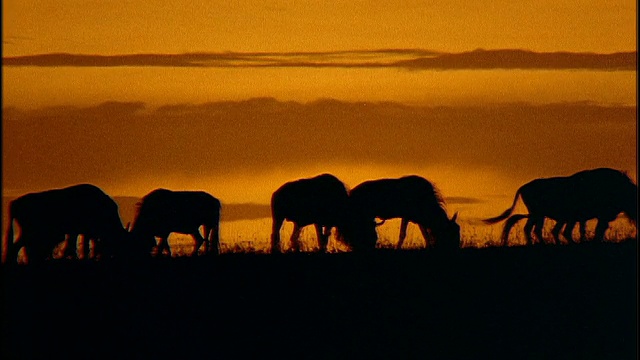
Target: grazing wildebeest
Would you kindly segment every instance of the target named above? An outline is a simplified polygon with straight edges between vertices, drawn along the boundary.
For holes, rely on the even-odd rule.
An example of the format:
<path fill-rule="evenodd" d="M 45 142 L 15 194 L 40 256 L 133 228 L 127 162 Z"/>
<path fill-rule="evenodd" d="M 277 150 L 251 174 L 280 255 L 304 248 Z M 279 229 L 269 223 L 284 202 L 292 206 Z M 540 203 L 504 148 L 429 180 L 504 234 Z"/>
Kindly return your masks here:
<path fill-rule="evenodd" d="M 149 251 L 156 245 L 155 236 L 159 237 L 158 248 L 158 255 L 162 255 L 164 249 L 170 253 L 168 238 L 171 233 L 191 234 L 196 243 L 192 256 L 197 255 L 199 249 L 204 242 L 205 253 L 219 254 L 219 226 L 221 205 L 219 200 L 206 192 L 198 191 L 172 191 L 165 189 L 157 189 L 144 196 L 138 206 L 138 210 L 130 230 L 131 237 L 137 242 L 145 244 Z M 199 227 L 203 226 L 204 237 L 200 234 Z"/>
<path fill-rule="evenodd" d="M 502 234 L 502 242 L 506 245 L 510 228 L 518 221 L 524 218 L 528 219 L 524 229 L 528 244 L 533 244 L 532 232 L 534 232 L 539 242 L 543 244 L 542 231 L 545 217 L 555 219 L 558 223 L 552 232 L 556 238 L 563 224 L 567 224 L 564 234 L 571 241 L 571 230 L 578 221 L 581 225 L 581 236 L 584 236 L 584 223 L 591 219 L 598 219 L 594 239 L 598 241 L 604 240 L 604 235 L 610 224 L 620 213 L 626 214 L 635 225 L 637 221 L 637 185 L 623 172 L 608 168 L 600 168 L 591 170 L 584 170 L 567 177 L 557 177 L 536 179 L 522 186 L 517 191 L 512 206 L 497 217 L 484 220 L 486 223 L 493 224 L 508 218 Z M 517 214 L 510 217 L 516 205 L 519 196 L 529 211 L 529 215 Z"/>
<path fill-rule="evenodd" d="M 456 223 L 457 213 L 449 220 L 444 205 L 444 201 L 435 187 L 427 180 L 418 176 L 406 176 L 396 179 L 383 179 L 364 182 L 351 190 L 349 194 L 350 216 L 349 239 L 354 250 L 365 250 L 374 248 L 377 241 L 376 225 L 382 225 L 376 222 L 376 218 L 384 220 L 395 218 L 402 218 L 399 240 L 397 247 L 400 249 L 406 236 L 406 230 L 409 222 L 417 223 L 425 240 L 428 248 L 433 237 L 435 248 L 459 249 L 460 243 L 460 226 Z"/>
<path fill-rule="evenodd" d="M 60 189 L 49 190 L 42 192 L 26 194 L 12 201 L 9 205 L 9 221 L 6 241 L 8 245 L 8 263 L 16 262 L 20 248 L 24 247 L 30 264 L 40 262 L 52 256 L 53 249 L 68 236 L 69 242 L 65 250 L 65 255 L 75 256 L 77 235 L 83 235 L 87 242 L 84 247 L 86 259 L 88 254 L 88 239 L 94 239 L 95 245 L 95 254 L 100 254 L 106 256 L 113 256 L 118 251 L 122 251 L 126 232 L 120 220 L 117 203 L 97 187 L 89 184 L 82 184 Z M 14 243 L 14 220 L 20 227 L 20 234 Z"/>
<path fill-rule="evenodd" d="M 336 228 L 338 237 L 340 237 L 345 223 L 348 198 L 347 190 L 344 184 L 334 176 L 329 174 L 323 174 L 315 177 L 288 182 L 283 185 L 274 192 L 271 199 L 272 220 L 271 249 L 272 254 L 281 252 L 280 245 L 280 230 L 285 219 L 294 223 L 294 227 L 291 239 L 293 251 L 299 251 L 299 235 L 303 227 L 313 224 L 316 230 L 321 252 L 326 251 L 332 227 Z"/>

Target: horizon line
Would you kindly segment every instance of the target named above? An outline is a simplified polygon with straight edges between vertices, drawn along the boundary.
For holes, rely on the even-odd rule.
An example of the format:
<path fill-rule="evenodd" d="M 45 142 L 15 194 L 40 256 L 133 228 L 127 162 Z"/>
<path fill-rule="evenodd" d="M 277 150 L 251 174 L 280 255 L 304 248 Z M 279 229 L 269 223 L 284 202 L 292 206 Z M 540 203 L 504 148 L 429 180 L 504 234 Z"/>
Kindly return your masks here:
<path fill-rule="evenodd" d="M 566 106 L 575 107 L 620 108 L 636 108 L 638 104 L 627 104 L 618 102 L 606 103 L 588 100 L 543 102 L 543 103 L 524 101 L 495 102 L 448 104 L 425 104 L 392 100 L 373 100 L 369 101 L 359 100 L 347 100 L 330 97 L 318 97 L 313 100 L 306 101 L 279 99 L 272 96 L 251 96 L 241 99 L 224 99 L 201 102 L 180 102 L 160 104 L 145 101 L 109 100 L 99 101 L 89 104 L 74 104 L 44 105 L 32 108 L 26 108 L 14 105 L 3 106 L 1 111 L 16 111 L 20 113 L 28 113 L 52 110 L 87 111 L 101 109 L 126 107 L 129 112 L 165 112 L 191 110 L 214 105 L 233 104 L 237 105 L 263 103 L 273 103 L 285 105 L 313 106 L 318 105 L 356 105 L 391 106 L 413 108 L 497 108 L 513 106 L 522 106 L 539 108 L 544 107 Z"/>

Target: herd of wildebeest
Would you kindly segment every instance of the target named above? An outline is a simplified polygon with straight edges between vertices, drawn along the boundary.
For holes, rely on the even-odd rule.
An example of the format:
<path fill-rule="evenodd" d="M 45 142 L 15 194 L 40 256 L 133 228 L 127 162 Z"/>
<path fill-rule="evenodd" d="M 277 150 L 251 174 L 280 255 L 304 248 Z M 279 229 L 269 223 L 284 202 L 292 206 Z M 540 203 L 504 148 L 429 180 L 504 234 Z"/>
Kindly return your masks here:
<path fill-rule="evenodd" d="M 8 211 L 7 246 L 6 263 L 17 263 L 19 251 L 24 248 L 29 263 L 37 263 L 52 258 L 54 249 L 62 242 L 67 241 L 64 257 L 77 257 L 76 241 L 81 234 L 85 242 L 94 240 L 94 258 L 142 258 L 160 254 L 169 249 L 168 238 L 170 233 L 190 234 L 197 242 L 192 255 L 197 255 L 202 246 L 205 254 L 219 254 L 220 201 L 206 192 L 157 189 L 144 196 L 139 203 L 133 223 L 123 227 L 116 202 L 95 185 L 82 184 L 65 188 L 27 194 L 11 201 Z M 337 237 L 355 252 L 375 250 L 377 238 L 376 228 L 388 219 L 401 218 L 401 225 L 398 248 L 402 247 L 409 221 L 419 226 L 428 248 L 451 250 L 460 248 L 460 229 L 456 214 L 449 218 L 440 192 L 425 178 L 414 176 L 366 181 L 350 190 L 335 175 L 323 174 L 312 178 L 295 180 L 284 184 L 273 193 L 271 200 L 272 221 L 271 253 L 281 253 L 280 230 L 285 219 L 294 223 L 291 251 L 299 251 L 298 239 L 302 227 L 314 224 L 322 252 L 326 251 L 330 235 L 333 228 Z M 524 229 L 528 245 L 534 243 L 534 236 L 542 243 L 542 230 L 546 217 L 557 221 L 551 233 L 557 243 L 561 230 L 565 238 L 574 243 L 572 233 L 576 224 L 580 224 L 580 241 L 585 240 L 585 222 L 597 218 L 594 241 L 602 241 L 610 222 L 623 212 L 635 225 L 637 221 L 637 186 L 624 172 L 607 168 L 580 171 L 570 176 L 535 179 L 517 189 L 512 206 L 499 216 L 484 221 L 491 224 L 506 220 L 502 236 L 505 246 L 511 228 L 520 220 L 527 219 Z M 528 209 L 528 214 L 512 214 L 519 197 Z M 20 226 L 19 236 L 14 240 L 14 222 Z M 88 258 L 89 246 L 85 244 L 83 258 Z"/>

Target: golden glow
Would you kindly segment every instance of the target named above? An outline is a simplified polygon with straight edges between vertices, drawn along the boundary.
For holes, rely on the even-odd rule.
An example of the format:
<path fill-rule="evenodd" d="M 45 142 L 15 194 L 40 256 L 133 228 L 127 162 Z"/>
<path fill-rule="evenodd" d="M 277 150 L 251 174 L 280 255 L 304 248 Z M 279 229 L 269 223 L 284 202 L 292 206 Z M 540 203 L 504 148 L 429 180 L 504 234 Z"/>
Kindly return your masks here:
<path fill-rule="evenodd" d="M 502 70 L 421 72 L 401 70 L 289 69 L 216 69 L 115 68 L 3 68 L 3 106 L 16 106 L 24 109 L 61 105 L 74 105 L 91 106 L 108 100 L 127 101 L 142 101 L 151 106 L 185 103 L 200 103 L 222 100 L 242 100 L 254 97 L 273 97 L 285 101 L 291 100 L 306 102 L 322 98 L 333 98 L 351 101 L 396 101 L 404 103 L 428 105 L 467 105 L 487 103 L 529 102 L 540 103 L 591 101 L 604 104 L 620 104 L 633 105 L 637 101 L 635 72 L 555 71 L 506 71 Z"/>
<path fill-rule="evenodd" d="M 636 71 L 626 69 L 499 68 L 451 70 L 400 66 L 393 67 L 305 66 L 253 68 L 247 60 L 237 67 L 121 66 L 3 66 L 3 195 L 16 195 L 84 182 L 94 183 L 112 195 L 141 196 L 158 187 L 208 191 L 227 203 L 268 204 L 272 192 L 285 182 L 326 172 L 335 174 L 351 187 L 369 179 L 417 174 L 432 180 L 450 202 L 448 212 L 460 211 L 464 221 L 494 215 L 510 204 L 516 188 L 532 178 L 568 174 L 585 168 L 607 166 L 629 171 L 635 177 L 637 158 Z M 388 2 L 359 0 L 317 1 L 167 1 L 27 0 L 3 2 L 3 57 L 65 53 L 82 55 L 181 54 L 187 53 L 274 52 L 273 58 L 300 51 L 310 60 L 318 52 L 388 49 L 422 49 L 451 54 L 483 49 L 529 50 L 551 54 L 558 52 L 606 54 L 636 51 L 637 6 L 635 1 L 510 1 L 473 2 L 458 0 Z M 253 224 L 234 235 L 233 227 L 222 237 L 251 237 Z M 367 51 L 360 51 L 358 60 L 371 60 Z M 378 65 L 399 54 L 391 52 Z M 241 113 L 228 110 L 226 106 L 242 108 Z M 230 105 L 216 103 L 225 100 L 239 101 Z M 265 96 L 276 100 L 249 100 Z"/>

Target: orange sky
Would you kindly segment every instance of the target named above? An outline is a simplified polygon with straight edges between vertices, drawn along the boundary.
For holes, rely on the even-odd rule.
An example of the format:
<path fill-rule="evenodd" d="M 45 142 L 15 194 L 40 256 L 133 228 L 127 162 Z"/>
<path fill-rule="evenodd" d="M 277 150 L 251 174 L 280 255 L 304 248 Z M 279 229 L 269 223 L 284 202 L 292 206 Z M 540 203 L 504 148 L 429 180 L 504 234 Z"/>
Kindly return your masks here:
<path fill-rule="evenodd" d="M 585 168 L 607 166 L 636 173 L 636 90 L 636 1 L 352 1 L 149 1 L 3 1 L 3 194 L 15 195 L 82 182 L 95 183 L 114 195 L 142 195 L 157 187 L 206 190 L 228 202 L 267 203 L 271 192 L 285 181 L 332 171 L 352 187 L 364 180 L 417 173 L 433 180 L 446 196 L 480 199 L 503 196 L 496 206 L 501 208 L 519 185 L 535 177 L 566 175 Z"/>
<path fill-rule="evenodd" d="M 246 0 L 223 2 L 159 0 L 150 2 L 133 1 L 67 0 L 3 0 L 3 18 L 4 56 L 57 52 L 100 54 L 143 53 L 176 53 L 198 51 L 295 51 L 394 48 L 422 48 L 451 51 L 463 51 L 478 48 L 524 48 L 537 51 L 575 51 L 608 52 L 635 50 L 636 40 L 636 1 L 587 0 L 485 1 L 452 0 L 366 1 L 359 0 L 315 1 L 260 1 Z"/>
<path fill-rule="evenodd" d="M 330 100 L 301 103 L 264 98 L 237 102 L 214 102 L 198 105 L 174 105 L 153 109 L 139 103 L 112 102 L 90 107 L 59 107 L 28 111 L 5 109 L 3 127 L 3 192 L 16 196 L 28 189 L 43 189 L 81 182 L 94 182 L 113 195 L 143 195 L 157 187 L 207 190 L 227 202 L 251 202 L 267 204 L 273 191 L 286 181 L 325 172 L 335 173 L 352 188 L 363 180 L 416 173 L 434 181 L 446 197 L 465 197 L 487 201 L 496 196 L 504 196 L 507 203 L 517 187 L 533 178 L 544 176 L 567 175 L 585 168 L 607 166 L 629 171 L 636 177 L 636 108 L 632 106 L 604 106 L 587 103 L 569 103 L 550 105 L 519 104 L 442 107 L 408 106 L 397 103 L 355 103 Z"/>
<path fill-rule="evenodd" d="M 316 52 L 384 49 L 421 49 L 455 54 L 479 49 L 522 49 L 543 53 L 559 52 L 605 54 L 636 51 L 636 1 L 458 1 L 411 1 L 395 2 L 373 1 L 244 1 L 222 2 L 194 1 L 20 1 L 3 1 L 3 57 L 60 53 L 91 55 L 165 54 L 246 52 Z M 173 103 L 196 103 L 270 96 L 283 100 L 311 101 L 322 98 L 364 101 L 370 100 L 425 104 L 451 104 L 487 102 L 537 102 L 594 101 L 602 103 L 635 104 L 635 71 L 607 73 L 581 70 L 559 72 L 546 70 L 496 71 L 422 71 L 415 67 L 400 67 L 392 70 L 295 67 L 279 68 L 158 68 L 143 65 L 135 67 L 23 67 L 3 66 L 3 106 L 35 107 L 57 105 L 93 105 L 105 101 L 140 101 L 157 106 Z M 373 60 L 388 61 L 388 55 Z"/>

